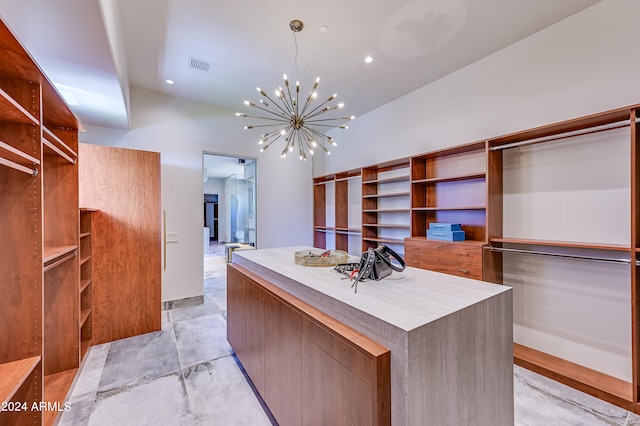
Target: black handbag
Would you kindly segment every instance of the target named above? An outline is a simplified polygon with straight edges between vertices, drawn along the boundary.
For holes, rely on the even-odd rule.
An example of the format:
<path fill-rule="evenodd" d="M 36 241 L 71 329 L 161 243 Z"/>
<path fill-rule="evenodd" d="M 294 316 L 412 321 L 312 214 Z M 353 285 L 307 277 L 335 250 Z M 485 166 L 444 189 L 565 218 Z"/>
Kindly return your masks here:
<path fill-rule="evenodd" d="M 401 272 L 405 269 L 406 265 L 404 261 L 395 251 L 384 245 L 381 245 L 376 248 L 370 248 L 361 256 L 360 263 L 340 264 L 334 268 L 339 272 L 348 274 L 349 277 L 354 280 L 352 286 L 357 294 L 357 285 L 359 281 L 370 279 L 378 281 L 388 276 L 394 271 Z M 398 262 L 400 266 L 395 265 L 391 261 L 391 256 Z"/>

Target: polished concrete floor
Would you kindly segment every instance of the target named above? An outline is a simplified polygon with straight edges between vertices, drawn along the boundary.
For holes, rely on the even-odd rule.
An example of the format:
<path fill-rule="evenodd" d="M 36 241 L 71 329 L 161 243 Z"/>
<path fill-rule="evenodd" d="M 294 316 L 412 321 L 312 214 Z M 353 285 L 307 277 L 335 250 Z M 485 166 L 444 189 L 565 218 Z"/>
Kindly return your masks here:
<path fill-rule="evenodd" d="M 247 425 L 255 426 L 275 424 L 264 410 L 238 365 L 226 340 L 226 288 L 225 265 L 220 248 L 213 246 L 205 259 L 205 288 L 204 303 L 194 306 L 182 306 L 178 302 L 162 313 L 162 331 L 91 347 L 69 396 L 71 409 L 60 417 L 59 425 L 169 425 L 219 425 L 224 426 Z M 640 417 L 626 411 L 516 366 L 514 370 L 515 410 L 515 424 L 524 426 L 571 425 L 640 425 Z"/>

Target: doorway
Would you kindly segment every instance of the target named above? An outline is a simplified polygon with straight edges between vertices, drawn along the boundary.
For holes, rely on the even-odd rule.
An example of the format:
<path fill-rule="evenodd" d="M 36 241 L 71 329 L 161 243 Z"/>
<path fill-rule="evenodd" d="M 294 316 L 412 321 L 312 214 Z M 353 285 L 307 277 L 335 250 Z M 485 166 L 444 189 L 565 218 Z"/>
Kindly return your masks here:
<path fill-rule="evenodd" d="M 209 244 L 213 243 L 218 241 L 218 237 L 219 233 L 218 229 L 219 217 L 219 209 L 218 200 L 219 194 L 210 194 L 204 193 L 204 225 L 209 231 L 208 238 L 209 236 Z M 205 235 L 205 240 L 206 238 L 206 232 Z"/>
<path fill-rule="evenodd" d="M 231 245 L 244 245 L 256 247 L 257 243 L 256 225 L 257 221 L 256 166 L 256 159 L 252 158 L 231 156 L 204 152 L 203 157 L 203 207 L 204 225 L 203 238 L 205 262 L 205 278 L 207 274 L 207 265 L 220 262 L 211 256 L 225 258 Z"/>

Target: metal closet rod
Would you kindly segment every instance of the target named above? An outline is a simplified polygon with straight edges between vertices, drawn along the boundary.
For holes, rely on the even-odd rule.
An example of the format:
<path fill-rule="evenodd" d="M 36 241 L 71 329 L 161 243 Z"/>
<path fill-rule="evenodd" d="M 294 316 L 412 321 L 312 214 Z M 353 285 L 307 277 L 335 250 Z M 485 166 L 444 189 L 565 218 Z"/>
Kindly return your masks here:
<path fill-rule="evenodd" d="M 489 147 L 491 151 L 506 149 L 515 147 L 544 142 L 568 138 L 575 136 L 600 132 L 630 126 L 630 120 L 625 120 L 617 122 L 588 128 L 589 129 L 584 129 L 567 132 L 554 135 L 548 136 L 511 143 L 503 145 Z M 636 118 L 635 122 L 640 123 L 640 118 Z"/>
<path fill-rule="evenodd" d="M 555 257 L 594 261 L 612 263 L 619 263 L 630 264 L 632 260 L 628 259 L 612 258 L 594 256 L 590 256 L 567 254 L 529 250 L 515 249 L 505 248 L 490 246 L 490 250 L 493 251 L 524 254 Z M 639 265 L 640 265 L 640 262 L 635 262 Z"/>

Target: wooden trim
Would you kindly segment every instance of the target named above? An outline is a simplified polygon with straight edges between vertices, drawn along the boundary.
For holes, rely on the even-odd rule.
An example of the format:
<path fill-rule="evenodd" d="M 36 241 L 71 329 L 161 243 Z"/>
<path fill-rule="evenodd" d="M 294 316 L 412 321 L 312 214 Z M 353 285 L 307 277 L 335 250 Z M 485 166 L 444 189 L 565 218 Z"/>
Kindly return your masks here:
<path fill-rule="evenodd" d="M 631 339 L 633 400 L 636 404 L 640 402 L 640 314 L 638 311 L 640 308 L 640 282 L 638 276 L 639 268 L 636 263 L 638 258 L 640 239 L 640 142 L 639 124 L 636 122 L 640 115 L 640 110 L 632 109 L 629 119 L 632 124 L 630 131 L 630 160 L 631 180 L 630 184 L 631 196 L 631 221 L 630 225 L 631 233 L 631 253 L 630 257 L 631 261 Z"/>
<path fill-rule="evenodd" d="M 631 411 L 637 410 L 637 406 L 632 403 L 633 395 L 632 384 L 622 380 L 571 362 L 519 344 L 514 343 L 514 363 L 518 365 L 601 399 L 607 401 Z"/>

